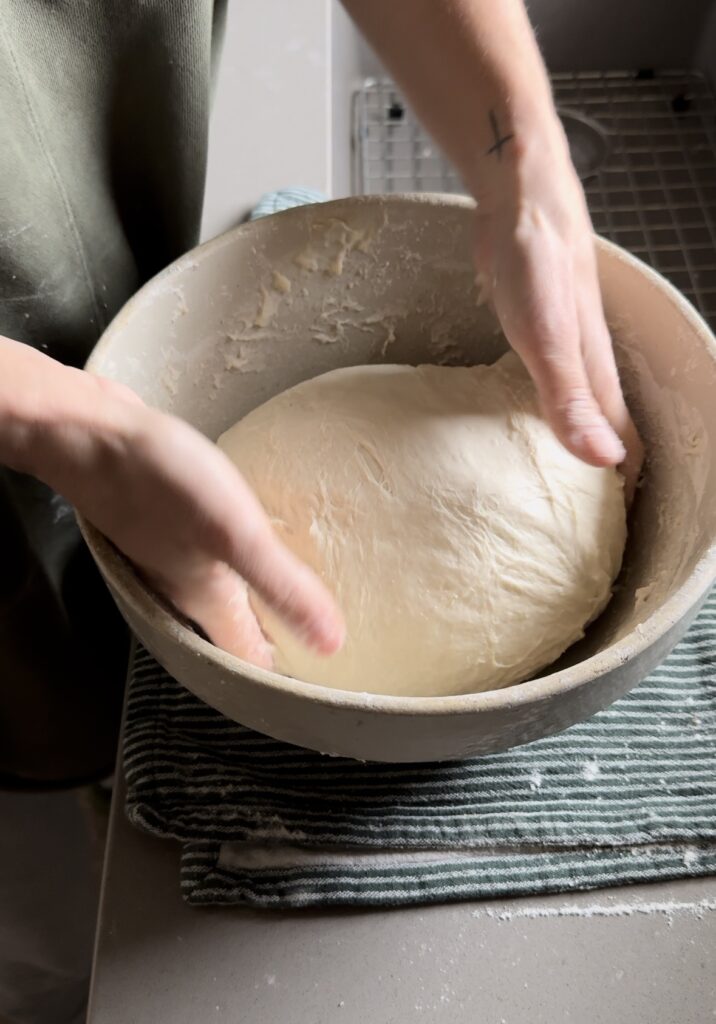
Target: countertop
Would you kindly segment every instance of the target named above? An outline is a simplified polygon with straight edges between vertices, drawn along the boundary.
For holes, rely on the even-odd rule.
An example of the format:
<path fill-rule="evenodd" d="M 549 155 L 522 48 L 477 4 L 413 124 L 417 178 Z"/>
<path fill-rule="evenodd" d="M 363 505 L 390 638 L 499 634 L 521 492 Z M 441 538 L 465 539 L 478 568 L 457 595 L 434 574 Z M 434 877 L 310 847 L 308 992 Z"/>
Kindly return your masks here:
<path fill-rule="evenodd" d="M 395 910 L 285 913 L 189 907 L 180 898 L 178 846 L 136 832 L 123 817 L 124 788 L 120 779 L 115 792 L 106 859 L 88 1024 L 277 1024 L 401 1024 L 423 1020 L 457 1024 L 551 1024 L 569 1020 L 584 1024 L 705 1024 L 716 1017 L 716 878 L 559 896 Z"/>

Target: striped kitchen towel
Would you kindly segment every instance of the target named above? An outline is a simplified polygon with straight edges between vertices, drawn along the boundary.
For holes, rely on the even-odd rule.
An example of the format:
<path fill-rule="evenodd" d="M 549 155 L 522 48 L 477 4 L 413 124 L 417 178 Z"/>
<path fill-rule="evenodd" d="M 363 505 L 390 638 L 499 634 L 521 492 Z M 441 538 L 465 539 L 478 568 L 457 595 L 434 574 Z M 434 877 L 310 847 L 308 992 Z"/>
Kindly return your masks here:
<path fill-rule="evenodd" d="M 266 738 L 227 720 L 173 681 L 142 649 L 137 653 L 130 685 L 124 743 L 128 816 L 133 823 L 157 835 L 182 841 L 181 886 L 189 903 L 238 904 L 280 908 L 339 905 L 393 905 L 586 889 L 623 883 L 716 873 L 716 590 L 682 642 L 647 680 L 612 707 L 559 735 L 501 754 L 456 763 L 409 765 L 364 764 L 319 755 Z"/>

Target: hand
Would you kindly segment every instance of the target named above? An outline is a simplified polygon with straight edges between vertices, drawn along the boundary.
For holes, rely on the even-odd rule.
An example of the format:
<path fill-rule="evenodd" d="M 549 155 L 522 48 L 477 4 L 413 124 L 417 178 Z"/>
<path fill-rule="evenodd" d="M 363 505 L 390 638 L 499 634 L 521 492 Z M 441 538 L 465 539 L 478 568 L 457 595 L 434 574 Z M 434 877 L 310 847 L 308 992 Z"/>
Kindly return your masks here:
<path fill-rule="evenodd" d="M 197 623 L 217 646 L 264 667 L 272 666 L 271 649 L 248 603 L 247 583 L 307 644 L 328 655 L 343 644 L 343 622 L 333 600 L 319 579 L 278 541 L 261 507 L 231 462 L 211 443 L 185 423 L 146 407 L 128 388 L 62 366 L 24 346 L 0 338 L 0 365 L 24 403 L 4 418 L 1 393 L 0 404 L 0 459 L 40 477 L 63 495 L 133 561 L 142 574 L 186 616 Z"/>
<path fill-rule="evenodd" d="M 583 193 L 570 159 L 567 143 L 554 107 L 548 76 L 522 0 L 343 0 L 403 89 L 414 111 L 453 162 L 478 205 L 476 258 L 508 340 L 520 355 L 535 380 L 546 416 L 563 444 L 577 456 L 598 466 L 622 464 L 630 491 L 634 487 L 642 457 L 641 445 L 623 398 L 602 308 L 595 265 L 594 241 Z"/>
<path fill-rule="evenodd" d="M 624 401 L 599 290 L 593 233 L 582 189 L 570 159 L 561 128 L 557 123 L 527 147 L 504 180 L 504 190 L 490 194 L 487 203 L 478 203 L 476 234 L 476 263 L 509 343 L 520 354 L 537 386 L 544 413 L 561 442 L 575 455 L 594 466 L 620 465 L 625 476 L 627 500 L 631 499 L 643 459 L 643 447 Z"/>

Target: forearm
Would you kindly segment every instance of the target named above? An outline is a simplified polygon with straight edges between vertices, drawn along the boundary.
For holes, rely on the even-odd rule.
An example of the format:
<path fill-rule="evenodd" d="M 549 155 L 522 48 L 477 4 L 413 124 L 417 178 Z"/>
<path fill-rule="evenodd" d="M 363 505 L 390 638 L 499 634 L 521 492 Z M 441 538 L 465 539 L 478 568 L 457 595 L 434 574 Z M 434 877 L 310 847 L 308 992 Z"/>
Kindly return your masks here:
<path fill-rule="evenodd" d="M 25 345 L 0 336 L 0 464 L 35 475 L 52 486 L 62 487 L 84 463 L 91 462 L 115 429 L 115 403 L 105 401 L 104 383 L 86 373 L 65 366 Z"/>
<path fill-rule="evenodd" d="M 474 196 L 489 206 L 534 152 L 549 150 L 561 158 L 567 148 L 554 110 L 548 78 L 522 0 L 382 0 L 345 0 L 346 8 L 392 72 L 419 117 L 456 166 Z"/>

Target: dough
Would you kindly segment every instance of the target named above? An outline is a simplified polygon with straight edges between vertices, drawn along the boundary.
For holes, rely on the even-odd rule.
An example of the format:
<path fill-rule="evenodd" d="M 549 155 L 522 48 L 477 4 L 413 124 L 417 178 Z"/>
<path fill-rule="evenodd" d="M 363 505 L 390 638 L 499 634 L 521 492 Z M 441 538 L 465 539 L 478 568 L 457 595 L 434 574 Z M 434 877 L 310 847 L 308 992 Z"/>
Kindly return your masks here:
<path fill-rule="evenodd" d="M 615 469 L 596 469 L 583 464 L 561 446 L 539 414 L 533 385 L 517 357 L 509 353 L 492 366 L 462 367 L 371 365 L 336 370 L 294 387 L 260 406 L 221 437 L 220 444 L 254 489 L 284 542 L 323 577 L 343 608 L 349 629 L 345 649 L 328 659 L 306 650 L 266 609 L 255 603 L 262 625 L 275 644 L 277 670 L 296 678 L 346 690 L 413 696 L 458 694 L 499 688 L 530 677 L 559 656 L 607 604 L 622 557 L 626 534 L 622 481 Z"/>

